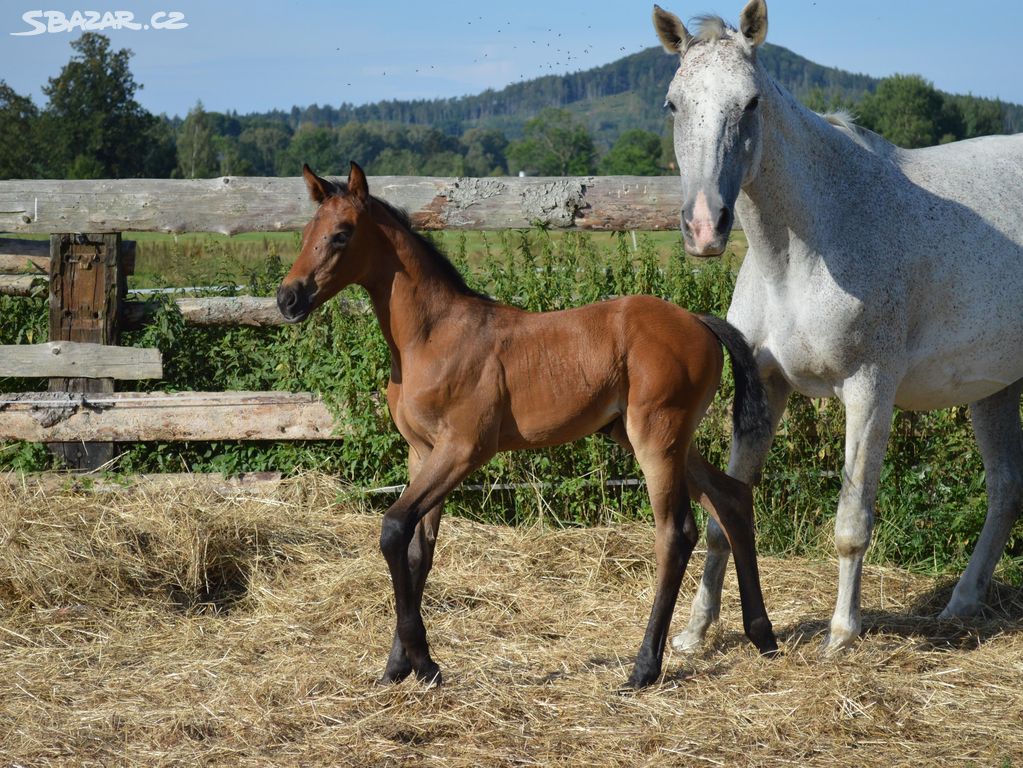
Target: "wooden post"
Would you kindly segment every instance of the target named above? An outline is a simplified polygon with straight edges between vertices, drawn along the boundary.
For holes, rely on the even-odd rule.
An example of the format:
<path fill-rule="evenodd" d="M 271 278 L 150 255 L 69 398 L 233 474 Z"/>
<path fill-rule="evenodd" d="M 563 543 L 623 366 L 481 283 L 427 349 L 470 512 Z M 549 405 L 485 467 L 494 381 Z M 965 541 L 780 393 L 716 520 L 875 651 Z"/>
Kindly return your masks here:
<path fill-rule="evenodd" d="M 119 308 L 126 291 L 125 279 L 119 267 L 120 233 L 95 235 L 63 234 L 50 235 L 50 258 L 49 335 L 50 341 L 88 342 L 109 345 L 117 344 L 119 331 Z M 114 455 L 114 442 L 50 443 L 50 447 L 69 467 L 86 470 L 95 469 L 110 461 Z M 55 392 L 114 393 L 114 380 L 110 378 L 50 378 L 49 391 Z"/>

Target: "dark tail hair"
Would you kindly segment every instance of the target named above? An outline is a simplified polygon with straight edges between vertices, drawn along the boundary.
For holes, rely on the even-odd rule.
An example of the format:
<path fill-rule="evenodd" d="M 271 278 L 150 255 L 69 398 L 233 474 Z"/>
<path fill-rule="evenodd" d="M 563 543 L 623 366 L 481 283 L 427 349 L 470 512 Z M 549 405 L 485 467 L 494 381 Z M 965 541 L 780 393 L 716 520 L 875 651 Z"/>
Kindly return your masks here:
<path fill-rule="evenodd" d="M 735 436 L 757 435 L 769 436 L 771 432 L 770 414 L 765 390 L 761 381 L 758 367 L 749 344 L 741 332 L 725 320 L 714 316 L 698 315 L 698 319 L 715 335 L 728 352 L 731 361 L 735 386 L 735 399 L 733 405 L 733 432 Z"/>

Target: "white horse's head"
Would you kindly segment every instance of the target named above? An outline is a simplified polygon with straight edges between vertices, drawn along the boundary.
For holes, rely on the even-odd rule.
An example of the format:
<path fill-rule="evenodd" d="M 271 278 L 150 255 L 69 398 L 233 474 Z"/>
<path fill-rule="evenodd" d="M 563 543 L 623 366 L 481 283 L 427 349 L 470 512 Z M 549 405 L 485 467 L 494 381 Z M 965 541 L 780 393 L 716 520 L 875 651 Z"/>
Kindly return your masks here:
<path fill-rule="evenodd" d="M 686 250 L 696 256 L 716 256 L 724 251 L 734 218 L 734 207 L 740 189 L 752 180 L 760 163 L 763 122 L 760 107 L 762 82 L 756 64 L 756 48 L 764 41 L 767 31 L 767 9 L 765 0 L 751 0 L 742 12 L 738 31 L 716 17 L 702 17 L 696 35 L 691 34 L 678 17 L 654 5 L 653 22 L 660 40 L 667 52 L 680 56 L 680 65 L 669 87 L 665 106 L 673 113 L 675 150 L 682 181 L 681 227 Z"/>

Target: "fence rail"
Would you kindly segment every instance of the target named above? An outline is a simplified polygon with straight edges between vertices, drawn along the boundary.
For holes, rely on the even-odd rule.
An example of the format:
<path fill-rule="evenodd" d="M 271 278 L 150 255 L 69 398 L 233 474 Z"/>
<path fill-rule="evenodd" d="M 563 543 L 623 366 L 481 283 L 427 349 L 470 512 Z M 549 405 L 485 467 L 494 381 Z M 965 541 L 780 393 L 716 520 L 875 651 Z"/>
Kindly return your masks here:
<path fill-rule="evenodd" d="M 320 398 L 310 393 L 266 392 L 194 392 L 160 393 L 132 392 L 101 393 L 30 392 L 0 395 L 0 440 L 25 440 L 45 443 L 78 442 L 206 441 L 229 440 L 326 440 L 341 437 L 334 419 Z"/>
<path fill-rule="evenodd" d="M 0 232 L 46 234 L 63 232 L 116 233 L 133 231 L 238 233 L 264 231 L 299 231 L 305 226 L 313 210 L 302 178 L 225 177 L 205 180 L 167 180 L 143 179 L 84 181 L 0 181 Z M 676 229 L 679 225 L 679 181 L 672 177 L 602 177 L 462 178 L 381 176 L 368 179 L 372 193 L 408 211 L 415 225 L 423 229 L 452 229 L 489 230 L 541 226 L 607 231 Z"/>

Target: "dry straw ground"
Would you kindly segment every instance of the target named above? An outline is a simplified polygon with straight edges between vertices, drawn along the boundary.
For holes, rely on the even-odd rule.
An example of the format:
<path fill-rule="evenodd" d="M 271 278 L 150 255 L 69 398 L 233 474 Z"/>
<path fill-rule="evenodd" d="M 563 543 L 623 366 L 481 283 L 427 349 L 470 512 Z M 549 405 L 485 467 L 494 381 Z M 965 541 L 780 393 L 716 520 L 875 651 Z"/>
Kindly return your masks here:
<path fill-rule="evenodd" d="M 87 765 L 352 765 L 507 766 L 534 765 L 1023 765 L 1023 600 L 1018 590 L 999 589 L 990 616 L 965 625 L 928 619 L 947 594 L 947 584 L 891 569 L 868 567 L 864 595 L 868 632 L 856 649 L 834 660 L 819 657 L 818 646 L 835 588 L 833 563 L 764 559 L 766 597 L 785 653 L 779 660 L 761 660 L 740 634 L 735 584 L 726 587 L 723 622 L 709 649 L 693 657 L 668 656 L 664 681 L 636 695 L 619 692 L 643 630 L 652 588 L 652 531 L 640 525 L 583 530 L 508 529 L 449 519 L 443 524 L 438 561 L 427 590 L 426 620 L 447 684 L 432 691 L 413 681 L 386 688 L 375 686 L 392 633 L 389 581 L 377 549 L 378 516 L 336 504 L 338 489 L 320 478 L 303 478 L 257 495 L 177 489 L 94 493 L 0 487 L 0 766 Z M 675 621 L 682 622 L 696 582 L 690 574 Z"/>

